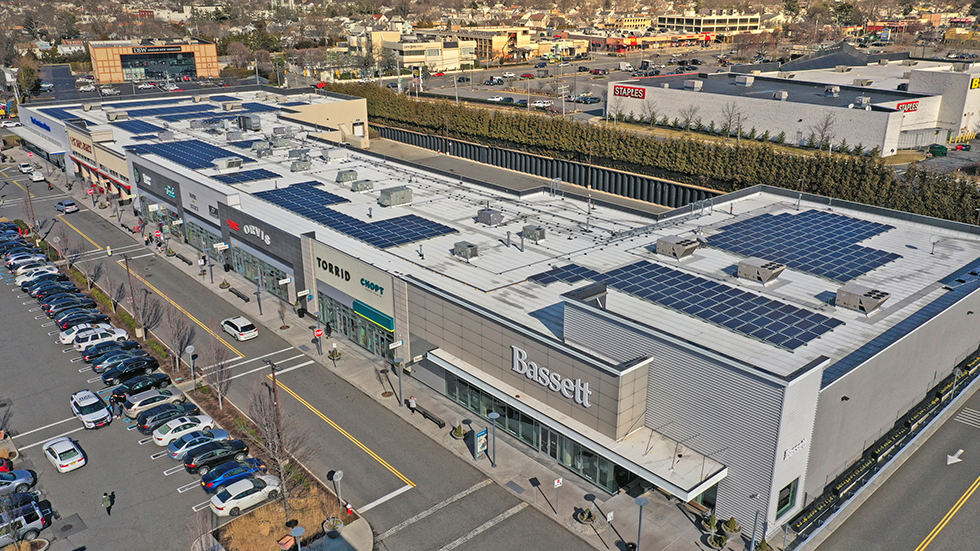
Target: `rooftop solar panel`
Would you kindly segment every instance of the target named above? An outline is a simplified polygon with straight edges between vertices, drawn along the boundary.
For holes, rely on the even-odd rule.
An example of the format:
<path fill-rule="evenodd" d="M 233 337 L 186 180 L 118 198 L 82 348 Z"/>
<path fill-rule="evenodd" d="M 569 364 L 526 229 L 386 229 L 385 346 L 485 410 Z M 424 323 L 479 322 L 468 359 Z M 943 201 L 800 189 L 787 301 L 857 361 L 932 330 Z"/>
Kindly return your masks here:
<path fill-rule="evenodd" d="M 227 145 L 241 149 L 251 149 L 252 144 L 258 141 L 263 141 L 261 140 L 243 140 L 241 141 L 231 142 Z"/>
<path fill-rule="evenodd" d="M 559 281 L 576 282 L 587 278 L 620 291 L 740 333 L 754 337 L 780 347 L 793 350 L 842 324 L 839 320 L 805 310 L 668 267 L 646 261 L 640 261 L 605 273 L 600 273 L 579 265 L 562 266 L 528 278 L 544 285 Z"/>
<path fill-rule="evenodd" d="M 303 105 L 307 105 L 311 104 L 309 102 L 299 101 L 295 101 L 291 102 L 281 103 L 280 106 L 287 107 L 298 106 Z"/>
<path fill-rule="evenodd" d="M 901 257 L 897 254 L 856 245 L 860 242 L 890 230 L 892 226 L 853 218 L 823 211 L 808 210 L 798 214 L 782 213 L 778 215 L 765 214 L 745 219 L 726 226 L 716 235 L 708 239 L 707 245 L 746 256 L 753 256 L 783 263 L 792 268 L 840 282 L 847 282 Z"/>
<path fill-rule="evenodd" d="M 153 106 L 175 104 L 188 99 L 189 98 L 172 98 L 156 100 L 139 101 L 131 102 L 119 102 L 103 103 L 103 106 L 108 106 L 114 109 L 133 109 Z"/>
<path fill-rule="evenodd" d="M 256 102 L 247 102 L 242 105 L 243 109 L 250 112 L 268 112 L 277 111 L 281 108 L 274 106 L 270 105 Z"/>
<path fill-rule="evenodd" d="M 229 95 L 211 95 L 208 99 L 213 102 L 220 102 L 218 103 L 224 102 L 241 101 L 240 99 Z"/>
<path fill-rule="evenodd" d="M 111 122 L 110 124 L 133 134 L 146 134 L 165 131 L 164 129 L 155 125 L 139 120 L 127 120 L 123 121 Z"/>
<path fill-rule="evenodd" d="M 46 115 L 54 117 L 60 120 L 64 120 L 72 118 L 82 118 L 77 115 L 73 114 L 62 108 L 46 108 L 41 111 Z"/>
<path fill-rule="evenodd" d="M 176 105 L 168 107 L 156 108 L 130 109 L 125 109 L 130 117 L 144 117 L 200 112 L 213 111 L 215 106 L 208 104 L 190 104 L 186 105 Z"/>
<path fill-rule="evenodd" d="M 200 169 L 213 167 L 213 159 L 224 157 L 237 157 L 242 158 L 243 162 L 254 162 L 254 159 L 235 153 L 226 150 L 198 140 L 189 140 L 185 141 L 151 144 L 141 144 L 126 147 L 138 154 L 156 154 L 191 169 Z"/>
<path fill-rule="evenodd" d="M 228 185 L 240 183 L 281 177 L 281 175 L 265 169 L 256 169 L 212 176 L 213 178 Z"/>

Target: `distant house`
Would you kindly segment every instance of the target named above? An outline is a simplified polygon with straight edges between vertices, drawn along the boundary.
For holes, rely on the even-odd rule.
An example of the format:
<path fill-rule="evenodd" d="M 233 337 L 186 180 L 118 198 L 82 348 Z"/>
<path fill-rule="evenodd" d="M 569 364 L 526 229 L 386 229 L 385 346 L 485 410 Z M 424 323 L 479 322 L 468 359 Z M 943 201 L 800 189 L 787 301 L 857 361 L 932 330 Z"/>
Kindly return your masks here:
<path fill-rule="evenodd" d="M 81 40 L 64 40 L 57 47 L 59 55 L 66 56 L 78 53 L 84 53 L 86 49 L 85 41 Z"/>

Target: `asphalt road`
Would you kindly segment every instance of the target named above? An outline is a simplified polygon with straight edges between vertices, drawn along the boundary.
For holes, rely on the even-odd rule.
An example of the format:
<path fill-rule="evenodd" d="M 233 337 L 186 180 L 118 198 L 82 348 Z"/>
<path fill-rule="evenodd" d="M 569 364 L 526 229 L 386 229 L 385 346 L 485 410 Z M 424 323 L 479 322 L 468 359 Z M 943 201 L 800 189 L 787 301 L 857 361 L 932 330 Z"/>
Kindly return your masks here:
<path fill-rule="evenodd" d="M 980 481 L 980 396 L 975 394 L 860 507 L 832 534 L 818 547 L 819 551 L 848 551 L 859 549 L 867 551 L 924 550 L 959 550 L 976 549 L 976 520 L 980 514 L 980 496 L 973 494 Z M 960 451 L 960 461 L 947 465 L 947 457 Z"/>
<path fill-rule="evenodd" d="M 125 281 L 126 273 L 118 254 L 128 254 L 136 286 L 144 286 L 165 305 L 172 304 L 190 317 L 196 334 L 194 344 L 201 350 L 218 337 L 231 354 L 232 384 L 228 398 L 243 407 L 250 392 L 268 381 L 265 358 L 279 365 L 280 399 L 286 424 L 302 430 L 311 456 L 304 463 L 324 481 L 333 470 L 344 470 L 343 494 L 370 523 L 388 549 L 437 549 L 463 538 L 481 548 L 511 549 L 526 548 L 527 541 L 557 541 L 566 549 L 590 549 L 589 545 L 500 487 L 487 482 L 483 474 L 323 366 L 315 363 L 301 350 L 267 330 L 259 338 L 241 343 L 229 340 L 218 328 L 220 320 L 242 313 L 202 285 L 199 279 L 161 259 L 127 233 L 91 210 L 91 203 L 83 202 L 81 211 L 66 218 L 53 216 L 53 203 L 65 197 L 40 186 L 31 189 L 39 196 L 32 201 L 37 215 L 51 235 L 64 235 L 84 247 L 81 264 L 102 262 L 108 271 L 103 280 Z M 99 451 L 127 445 L 137 451 L 96 457 L 82 472 L 98 470 L 106 476 L 79 478 L 50 492 L 58 511 L 79 511 L 86 525 L 104 511 L 80 506 L 85 498 L 122 487 L 141 488 L 146 498 L 162 507 L 133 513 L 126 526 L 139 531 L 143 548 L 187 548 L 180 536 L 194 506 L 207 498 L 198 488 L 178 495 L 176 489 L 194 479 L 182 472 L 168 477 L 162 475 L 164 458 L 151 462 L 137 435 L 115 426 L 94 433 Z M 49 341 L 52 337 L 38 327 L 17 322 L 18 331 L 32 329 L 39 335 L 32 340 L 23 336 L 11 337 L 24 344 L 11 359 L 12 366 L 36 366 L 39 358 L 35 348 L 49 350 L 53 360 L 42 356 L 43 368 L 16 371 L 10 380 L 5 374 L 3 393 L 17 396 L 14 427 L 20 434 L 65 418 L 69 393 L 82 387 L 101 388 L 92 373 L 83 374 Z M 15 185 L 0 189 L 5 199 L 0 215 L 23 219 L 23 190 Z M 2 306 L 31 319 L 26 300 L 3 300 Z M 102 530 L 90 531 L 88 549 L 103 549 Z M 62 432 L 58 425 L 32 434 L 46 438 Z M 163 340 L 170 340 L 165 321 L 153 329 Z M 121 438 L 127 439 L 125 444 L 102 442 L 101 437 Z M 13 166 L 0 173 L 22 180 Z M 71 375 L 62 382 L 54 373 L 66 371 Z M 102 249 L 108 245 L 115 253 L 108 259 Z M 46 404 L 49 400 L 66 406 L 57 409 Z M 46 396 L 43 402 L 31 402 L 31 397 Z"/>

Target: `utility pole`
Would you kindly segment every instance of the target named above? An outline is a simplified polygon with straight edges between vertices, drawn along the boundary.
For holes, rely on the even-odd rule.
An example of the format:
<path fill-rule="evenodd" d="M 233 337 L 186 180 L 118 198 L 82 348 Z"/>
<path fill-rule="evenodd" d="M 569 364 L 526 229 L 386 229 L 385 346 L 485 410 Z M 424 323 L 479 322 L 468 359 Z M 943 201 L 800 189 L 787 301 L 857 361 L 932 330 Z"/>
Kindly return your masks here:
<path fill-rule="evenodd" d="M 284 452 L 283 447 L 281 416 L 278 395 L 278 387 L 276 373 L 279 368 L 270 360 L 266 359 L 262 361 L 270 365 L 273 383 L 274 401 L 277 426 L 277 437 L 279 441 L 280 449 L 280 453 Z"/>
<path fill-rule="evenodd" d="M 132 276 L 129 264 L 129 255 L 123 254 L 123 258 L 125 262 L 130 291 L 130 296 L 132 301 L 133 313 L 137 325 L 136 328 L 136 334 L 137 338 L 143 338 L 143 329 L 137 307 L 137 303 L 132 282 Z"/>
<path fill-rule="evenodd" d="M 562 104 L 562 110 L 563 118 L 566 114 L 565 107 L 565 101 L 567 93 L 569 89 L 568 85 L 563 85 L 559 87 L 559 91 Z"/>

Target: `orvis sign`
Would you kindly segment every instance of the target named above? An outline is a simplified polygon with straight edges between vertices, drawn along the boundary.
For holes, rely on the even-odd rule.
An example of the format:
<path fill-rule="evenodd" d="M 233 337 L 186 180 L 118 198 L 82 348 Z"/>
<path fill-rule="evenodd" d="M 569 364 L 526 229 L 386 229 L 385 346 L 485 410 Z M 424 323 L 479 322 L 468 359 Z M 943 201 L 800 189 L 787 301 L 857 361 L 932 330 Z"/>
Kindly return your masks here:
<path fill-rule="evenodd" d="M 613 95 L 619 97 L 623 97 L 635 99 L 645 99 L 645 88 L 641 87 L 615 85 L 613 88 Z"/>
<path fill-rule="evenodd" d="M 592 392 L 589 388 L 589 383 L 577 378 L 573 380 L 542 366 L 538 366 L 535 362 L 527 360 L 528 356 L 526 351 L 512 344 L 513 358 L 512 370 L 517 373 L 523 375 L 529 379 L 554 392 L 559 392 L 565 397 L 573 400 L 585 408 L 590 408 L 589 397 Z"/>
<path fill-rule="evenodd" d="M 919 100 L 913 101 L 908 101 L 896 104 L 896 107 L 898 110 L 906 113 L 911 112 L 917 112 L 919 105 Z"/>

